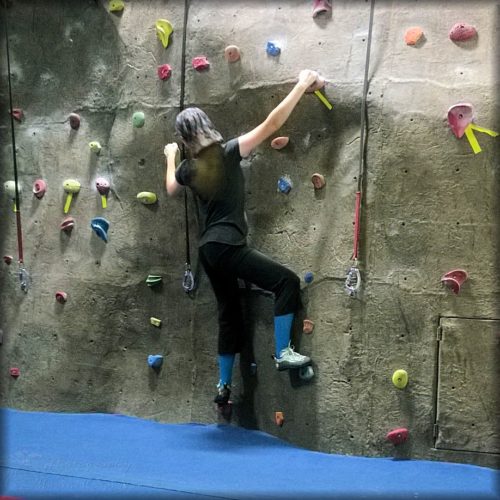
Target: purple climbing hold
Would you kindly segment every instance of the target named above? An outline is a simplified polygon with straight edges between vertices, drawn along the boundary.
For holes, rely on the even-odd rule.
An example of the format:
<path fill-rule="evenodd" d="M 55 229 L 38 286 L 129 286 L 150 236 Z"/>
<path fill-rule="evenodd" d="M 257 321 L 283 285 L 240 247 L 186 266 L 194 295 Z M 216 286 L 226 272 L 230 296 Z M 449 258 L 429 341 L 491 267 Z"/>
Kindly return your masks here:
<path fill-rule="evenodd" d="M 312 17 L 314 18 L 318 16 L 319 14 L 324 13 L 328 13 L 332 11 L 332 5 L 330 0 L 314 0 L 313 5 L 313 10 Z"/>
<path fill-rule="evenodd" d="M 80 126 L 80 122 L 81 120 L 79 115 L 75 113 L 71 113 L 69 116 L 69 120 L 70 126 L 73 130 L 78 130 Z"/>
<path fill-rule="evenodd" d="M 464 23 L 456 23 L 451 29 L 449 33 L 449 38 L 453 41 L 457 42 L 458 41 L 466 41 L 471 39 L 477 36 L 477 31 L 475 27 L 471 25 Z"/>

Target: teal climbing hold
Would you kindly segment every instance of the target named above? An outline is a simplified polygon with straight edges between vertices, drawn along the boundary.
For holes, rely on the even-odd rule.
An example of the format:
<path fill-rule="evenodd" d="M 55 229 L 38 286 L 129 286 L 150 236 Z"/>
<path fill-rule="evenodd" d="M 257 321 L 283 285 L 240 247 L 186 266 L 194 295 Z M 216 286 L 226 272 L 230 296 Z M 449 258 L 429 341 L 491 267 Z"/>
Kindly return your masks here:
<path fill-rule="evenodd" d="M 143 112 L 135 112 L 133 115 L 132 121 L 135 128 L 141 128 L 144 126 L 145 122 L 145 116 Z"/>

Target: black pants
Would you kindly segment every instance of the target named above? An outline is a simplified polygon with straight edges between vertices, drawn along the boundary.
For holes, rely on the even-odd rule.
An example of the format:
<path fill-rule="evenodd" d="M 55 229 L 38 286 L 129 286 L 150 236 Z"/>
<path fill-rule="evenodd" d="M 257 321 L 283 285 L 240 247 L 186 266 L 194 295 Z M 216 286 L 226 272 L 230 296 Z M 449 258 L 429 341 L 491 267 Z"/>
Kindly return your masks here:
<path fill-rule="evenodd" d="M 274 314 L 278 316 L 296 312 L 301 307 L 300 294 L 300 281 L 297 275 L 287 268 L 254 249 L 250 249 L 247 245 L 239 246 L 229 245 L 222 243 L 210 242 L 199 248 L 200 260 L 212 285 L 218 304 L 219 335 L 218 342 L 218 354 L 240 353 L 244 343 L 244 329 L 239 290 L 237 278 L 253 283 L 264 290 L 272 291 L 275 296 Z"/>

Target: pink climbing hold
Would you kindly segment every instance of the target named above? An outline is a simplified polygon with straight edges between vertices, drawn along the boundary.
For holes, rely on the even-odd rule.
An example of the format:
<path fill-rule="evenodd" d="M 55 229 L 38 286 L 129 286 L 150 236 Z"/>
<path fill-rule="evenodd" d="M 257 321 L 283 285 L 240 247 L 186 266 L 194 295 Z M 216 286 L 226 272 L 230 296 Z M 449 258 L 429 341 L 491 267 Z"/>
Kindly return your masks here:
<path fill-rule="evenodd" d="M 12 377 L 16 378 L 20 376 L 20 369 L 17 367 L 14 367 L 10 368 L 9 372 Z"/>
<path fill-rule="evenodd" d="M 314 18 L 318 16 L 319 14 L 323 13 L 327 13 L 332 11 L 332 5 L 330 0 L 314 0 L 313 5 L 313 10 L 312 17 Z"/>
<path fill-rule="evenodd" d="M 230 45 L 225 48 L 225 53 L 224 51 L 225 58 L 228 62 L 233 63 L 239 60 L 240 58 L 240 49 L 236 46 L 234 45 Z"/>
<path fill-rule="evenodd" d="M 313 321 L 309 319 L 304 319 L 303 322 L 303 333 L 308 334 L 312 334 L 315 325 Z"/>
<path fill-rule="evenodd" d="M 279 150 L 284 148 L 289 142 L 289 137 L 278 137 L 274 139 L 273 139 L 271 143 L 271 147 L 274 149 Z"/>
<path fill-rule="evenodd" d="M 311 181 L 315 189 L 321 189 L 325 186 L 326 182 L 323 175 L 318 173 L 314 173 L 311 178 Z"/>
<path fill-rule="evenodd" d="M 63 231 L 67 232 L 71 232 L 75 224 L 75 221 L 73 217 L 69 216 L 64 218 L 60 225 L 60 229 Z"/>
<path fill-rule="evenodd" d="M 67 300 L 67 293 L 66 293 L 63 291 L 57 291 L 55 295 L 57 302 L 61 303 L 65 303 Z"/>
<path fill-rule="evenodd" d="M 410 46 L 416 46 L 422 39 L 424 34 L 422 29 L 419 27 L 412 27 L 414 28 L 409 28 L 405 33 L 404 39 L 406 44 Z"/>
<path fill-rule="evenodd" d="M 79 129 L 81 120 L 79 115 L 75 113 L 71 113 L 69 116 L 69 120 L 70 126 L 73 130 L 75 130 Z"/>
<path fill-rule="evenodd" d="M 392 442 L 394 445 L 398 445 L 404 443 L 408 438 L 409 432 L 408 434 L 408 429 L 404 428 L 399 428 L 389 432 L 386 436 L 386 439 Z"/>
<path fill-rule="evenodd" d="M 11 116 L 12 114 L 13 118 L 19 122 L 21 122 L 22 121 L 24 117 L 24 113 L 22 109 L 18 108 L 13 108 L 11 111 Z"/>
<path fill-rule="evenodd" d="M 461 269 L 456 269 L 451 271 L 450 271 L 442 276 L 441 281 L 444 285 L 448 286 L 455 294 L 459 294 L 462 284 L 468 279 L 468 274 L 465 270 Z"/>
<path fill-rule="evenodd" d="M 41 179 L 39 179 L 34 182 L 33 188 L 33 192 L 35 196 L 39 199 L 43 198 L 47 188 L 46 182 Z"/>
<path fill-rule="evenodd" d="M 192 65 L 194 69 L 198 71 L 202 71 L 208 69 L 210 65 L 209 61 L 207 60 L 206 56 L 197 56 L 192 59 Z"/>
<path fill-rule="evenodd" d="M 457 138 L 461 138 L 464 134 L 467 127 L 473 120 L 474 109 L 472 104 L 466 103 L 459 103 L 449 108 L 448 113 L 448 123 L 452 131 Z"/>
<path fill-rule="evenodd" d="M 13 257 L 10 255 L 4 255 L 3 258 L 4 262 L 8 265 L 10 265 L 13 260 Z"/>
<path fill-rule="evenodd" d="M 162 80 L 166 80 L 170 78 L 171 77 L 172 69 L 170 65 L 168 64 L 164 64 L 159 66 L 158 65 L 157 71 L 158 77 Z"/>
<path fill-rule="evenodd" d="M 449 37 L 453 42 L 462 41 L 466 41 L 471 39 L 477 36 L 477 31 L 475 27 L 471 25 L 464 23 L 456 23 L 451 29 L 449 33 Z"/>

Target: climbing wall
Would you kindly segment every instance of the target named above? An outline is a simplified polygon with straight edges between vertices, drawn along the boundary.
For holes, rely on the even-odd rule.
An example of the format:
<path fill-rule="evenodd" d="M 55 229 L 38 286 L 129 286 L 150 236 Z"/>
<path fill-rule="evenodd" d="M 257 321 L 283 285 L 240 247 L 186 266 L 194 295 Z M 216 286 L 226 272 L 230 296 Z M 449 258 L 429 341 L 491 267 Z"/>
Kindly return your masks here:
<path fill-rule="evenodd" d="M 371 2 L 334 1 L 332 11 L 312 16 L 312 0 L 228 2 L 207 0 L 175 1 L 125 1 L 123 11 L 110 12 L 108 1 L 12 1 L 2 12 L 1 51 L 5 54 L 5 13 L 8 18 L 13 107 L 23 109 L 24 117 L 14 123 L 20 184 L 25 267 L 29 274 L 29 291 L 21 291 L 18 275 L 15 213 L 8 189 L 1 191 L 0 252 L 14 259 L 0 268 L 1 389 L 2 405 L 29 410 L 118 412 L 169 422 L 218 420 L 211 403 L 217 378 L 216 353 L 217 323 L 215 302 L 208 281 L 197 265 L 195 207 L 190 196 L 187 203 L 197 290 L 190 298 L 181 287 L 185 261 L 184 196 L 168 198 L 164 188 L 163 145 L 174 140 L 173 124 L 181 105 L 197 105 L 206 111 L 227 140 L 256 127 L 291 89 L 301 68 L 317 69 L 327 82 L 321 94 L 334 106 L 330 111 L 316 94 L 305 95 L 277 136 L 290 137 L 286 147 L 275 151 L 268 140 L 243 162 L 251 244 L 293 269 L 302 279 L 304 308 L 294 327 L 294 345 L 313 358 L 315 377 L 307 383 L 294 372 L 276 372 L 273 361 L 273 298 L 242 283 L 241 293 L 250 343 L 235 368 L 233 423 L 258 428 L 305 447 L 334 453 L 438 459 L 498 465 L 498 402 L 491 373 L 498 355 L 499 288 L 494 276 L 498 271 L 498 138 L 488 134 L 499 130 L 497 58 L 498 2 L 375 2 L 366 106 L 366 149 L 364 175 L 360 181 L 360 133 Z M 6 59 L 1 57 L 2 183 L 13 179 Z M 355 193 L 361 187 L 359 262 L 363 286 L 352 298 L 343 284 L 352 261 Z M 470 40 L 450 40 L 449 32 L 456 23 L 472 25 L 478 31 Z M 174 29 L 165 48 L 154 31 L 157 20 L 166 19 Z M 483 381 L 488 398 L 471 398 L 479 383 L 475 371 L 481 366 L 489 372 Z M 81 183 L 65 215 L 65 180 Z M 224 48 L 231 44 L 240 47 L 241 59 L 231 63 L 224 58 Z M 110 183 L 106 209 L 95 183 L 101 177 Z M 31 191 L 38 179 L 46 182 L 47 192 L 39 199 Z M 292 182 L 288 195 L 278 191 L 278 180 L 284 176 Z M 210 67 L 196 71 L 191 60 L 205 55 Z M 312 334 L 302 334 L 303 318 L 315 322 Z M 150 355 L 164 356 L 162 368 L 152 369 Z M 327 183 L 316 190 L 310 179 L 317 172 Z M 157 70 L 168 63 L 171 75 L 162 81 Z M 464 125 L 457 138 L 448 123 L 449 108 L 452 124 Z M 265 52 L 268 41 L 280 48 L 279 56 Z M 70 113 L 79 114 L 80 128 L 71 128 Z M 276 411 L 283 414 L 282 426 L 275 425 Z M 74 228 L 60 229 L 67 216 Z M 471 375 L 453 383 L 462 371 Z M 88 145 L 99 142 L 99 153 Z M 474 107 L 453 108 L 462 102 Z"/>

